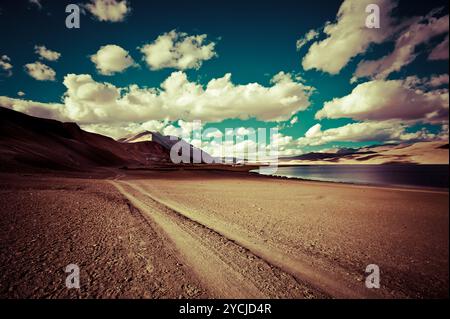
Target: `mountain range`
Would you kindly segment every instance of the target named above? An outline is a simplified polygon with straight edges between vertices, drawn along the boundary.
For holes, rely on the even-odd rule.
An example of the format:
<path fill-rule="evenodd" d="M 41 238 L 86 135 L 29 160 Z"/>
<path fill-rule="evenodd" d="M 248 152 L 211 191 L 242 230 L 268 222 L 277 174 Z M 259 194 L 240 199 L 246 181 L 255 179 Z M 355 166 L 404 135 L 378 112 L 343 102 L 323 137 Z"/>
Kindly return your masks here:
<path fill-rule="evenodd" d="M 7 170 L 23 169 L 29 167 L 62 170 L 82 170 L 92 167 L 107 166 L 116 167 L 126 165 L 133 165 L 150 167 L 156 165 L 170 164 L 170 154 L 166 144 L 153 141 L 137 141 L 133 142 L 119 141 L 97 134 L 84 131 L 76 123 L 63 123 L 53 120 L 37 118 L 20 113 L 0 106 L 0 170 Z M 161 141 L 165 137 L 159 136 Z"/>
<path fill-rule="evenodd" d="M 314 152 L 292 157 L 281 158 L 279 161 L 281 165 L 318 165 L 347 164 L 351 165 L 368 164 L 366 165 L 409 164 L 436 165 L 449 164 L 449 146 L 448 142 L 440 141 L 432 141 L 430 142 L 419 142 L 411 144 L 393 144 L 377 145 L 355 149 L 340 149 L 330 150 L 323 152 Z"/>
<path fill-rule="evenodd" d="M 118 167 L 125 166 L 147 168 L 158 168 L 173 165 L 170 155 L 171 147 L 177 143 L 180 147 L 190 150 L 179 154 L 181 160 L 197 163 L 211 162 L 214 158 L 205 152 L 174 136 L 164 136 L 156 132 L 144 132 L 117 140 L 97 134 L 84 131 L 76 123 L 64 123 L 53 120 L 33 117 L 4 107 L 0 107 L 0 170 L 5 171 L 24 170 L 31 168 L 59 170 L 84 170 L 96 167 Z M 280 163 L 285 165 L 312 164 L 387 164 L 391 163 L 414 164 L 448 164 L 448 143 L 442 142 L 425 142 L 408 145 L 385 145 L 355 149 L 337 150 L 319 153 L 310 153 L 294 157 L 280 159 Z"/>

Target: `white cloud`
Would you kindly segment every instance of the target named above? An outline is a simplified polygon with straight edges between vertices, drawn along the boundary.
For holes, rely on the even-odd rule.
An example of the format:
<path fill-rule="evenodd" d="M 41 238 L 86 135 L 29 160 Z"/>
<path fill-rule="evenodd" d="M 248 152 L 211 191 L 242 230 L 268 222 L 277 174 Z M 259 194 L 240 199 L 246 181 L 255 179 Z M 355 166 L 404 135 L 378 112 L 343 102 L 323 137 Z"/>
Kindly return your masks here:
<path fill-rule="evenodd" d="M 429 57 L 430 60 L 448 60 L 449 58 L 449 37 L 448 34 L 444 41 L 434 48 L 430 54 Z"/>
<path fill-rule="evenodd" d="M 127 51 L 119 46 L 110 44 L 101 47 L 97 52 L 97 53 L 91 56 L 91 61 L 95 64 L 97 69 L 100 74 L 107 75 L 112 75 L 115 73 L 124 71 L 131 66 L 135 65 L 134 61 Z"/>
<path fill-rule="evenodd" d="M 411 81 L 391 80 L 374 80 L 359 85 L 348 95 L 341 98 L 336 98 L 331 101 L 325 103 L 323 108 L 316 113 L 316 118 L 351 118 L 357 120 L 388 120 L 392 119 L 420 121 L 427 122 L 436 122 L 448 120 L 448 104 L 449 102 L 448 89 L 425 91 L 418 88 L 411 87 Z"/>
<path fill-rule="evenodd" d="M 211 141 L 207 138 L 201 139 L 187 140 L 194 145 L 201 148 L 212 156 L 221 158 L 224 157 L 232 157 L 254 161 L 258 160 L 263 161 L 273 160 L 275 156 L 288 156 L 300 154 L 301 150 L 298 149 L 296 141 L 292 136 L 287 136 L 277 132 L 271 132 L 270 137 L 269 138 L 263 137 L 257 133 L 249 137 L 232 139 L 230 136 L 225 136 L 221 134 L 214 135 L 210 133 L 210 137 L 215 137 Z M 237 134 L 238 127 L 237 129 L 233 130 L 233 134 Z M 253 130 L 245 128 L 243 129 L 249 132 Z"/>
<path fill-rule="evenodd" d="M 12 74 L 12 70 L 13 66 L 11 63 L 11 59 L 6 55 L 2 55 L 0 58 L 0 70 L 5 71 L 6 76 L 11 76 Z"/>
<path fill-rule="evenodd" d="M 0 106 L 7 108 L 33 116 L 42 118 L 53 119 L 60 121 L 66 122 L 71 120 L 64 114 L 64 105 L 57 103 L 42 103 L 29 100 L 11 98 L 3 96 L 0 96 Z"/>
<path fill-rule="evenodd" d="M 338 11 L 336 23 L 327 23 L 323 30 L 327 36 L 324 40 L 316 42 L 312 44 L 302 62 L 303 68 L 307 70 L 315 69 L 333 74 L 337 74 L 353 58 L 360 54 L 365 52 L 371 44 L 378 44 L 390 37 L 394 30 L 390 13 L 396 6 L 396 1 L 388 0 L 345 0 Z M 375 4 L 382 8 L 380 13 L 381 29 L 371 29 L 366 27 L 366 17 L 367 19 L 366 7 L 370 4 Z"/>
<path fill-rule="evenodd" d="M 165 123 L 162 121 L 156 121 L 152 120 L 141 123 L 131 122 L 118 123 L 98 124 L 91 124 L 81 125 L 81 128 L 87 131 L 103 135 L 108 136 L 115 139 L 123 138 L 128 136 L 132 136 L 145 131 L 158 132 L 162 132 L 163 128 L 165 127 Z"/>
<path fill-rule="evenodd" d="M 272 81 L 272 86 L 266 87 L 256 83 L 237 85 L 231 82 L 231 74 L 226 74 L 223 78 L 213 79 L 205 86 L 198 83 L 189 81 L 184 72 L 174 72 L 161 84 L 161 88 L 141 88 L 135 85 L 124 88 L 119 88 L 111 84 L 95 82 L 90 75 L 81 75 L 69 74 L 64 79 L 64 84 L 67 89 L 64 95 L 64 104 L 60 104 L 57 116 L 63 115 L 66 119 L 83 124 L 133 122 L 143 122 L 151 120 L 176 120 L 181 119 L 187 121 L 200 120 L 206 122 L 217 122 L 231 118 L 245 119 L 254 118 L 264 121 L 286 121 L 299 111 L 304 110 L 310 105 L 309 98 L 312 88 L 294 81 L 290 74 L 280 73 L 275 76 Z M 31 102 L 21 102 L 21 109 L 26 109 L 25 105 L 36 108 Z M 10 105 L 15 106 L 18 101 L 12 101 Z M 46 109 L 45 104 L 41 103 L 39 107 Z M 46 112 L 55 111 L 51 106 Z"/>
<path fill-rule="evenodd" d="M 302 153 L 302 148 L 306 146 L 319 146 L 330 143 L 343 142 L 380 142 L 393 143 L 426 141 L 435 140 L 445 140 L 445 129 L 444 125 L 441 133 L 437 134 L 430 133 L 425 128 L 417 131 L 408 132 L 408 124 L 396 121 L 367 121 L 369 122 L 354 123 L 348 124 L 340 127 L 323 130 L 320 124 L 316 124 L 311 127 L 304 136 L 297 139 L 290 136 L 279 133 L 272 134 L 265 147 L 265 156 L 269 155 L 269 149 L 272 155 L 281 156 L 288 156 L 297 155 Z M 261 150 L 261 142 L 256 135 L 256 140 L 245 140 L 235 141 L 219 137 L 211 141 L 201 141 L 200 146 L 211 155 L 220 157 L 225 156 L 236 156 L 239 158 L 255 158 L 259 157 L 254 153 Z M 265 158 L 258 158 L 262 160 Z"/>
<path fill-rule="evenodd" d="M 169 125 L 165 127 L 164 128 L 162 131 L 163 135 L 168 136 L 174 136 L 181 137 L 182 135 L 181 130 L 182 132 L 182 129 L 173 125 Z"/>
<path fill-rule="evenodd" d="M 308 138 L 312 138 L 316 136 L 317 136 L 317 134 L 321 132 L 321 124 L 318 123 L 313 126 L 309 128 L 305 134 L 305 137 Z"/>
<path fill-rule="evenodd" d="M 418 55 L 416 48 L 420 45 L 427 43 L 434 37 L 447 32 L 449 28 L 449 15 L 438 18 L 434 17 L 432 13 L 424 17 L 418 19 L 402 32 L 400 36 L 396 39 L 394 51 L 378 60 L 360 62 L 354 75 L 354 78 L 359 78 L 366 77 L 380 79 L 386 79 L 391 73 L 400 71 L 404 67 L 414 61 Z M 441 58 L 441 48 L 432 55 L 436 60 L 436 57 Z M 448 46 L 446 48 L 448 57 Z"/>
<path fill-rule="evenodd" d="M 91 2 L 85 5 L 86 8 L 94 17 L 100 21 L 119 22 L 124 20 L 127 15 L 131 10 L 126 0 L 119 1 L 115 0 L 91 0 Z"/>
<path fill-rule="evenodd" d="M 439 135 L 430 133 L 424 129 L 414 132 L 406 132 L 409 124 L 398 121 L 369 121 L 365 122 L 348 124 L 341 127 L 327 129 L 322 131 L 320 124 L 316 124 L 308 130 L 305 136 L 297 139 L 280 133 L 272 134 L 265 147 L 267 156 L 269 150 L 272 150 L 272 155 L 285 156 L 300 154 L 303 146 L 317 146 L 333 142 L 366 142 L 370 141 L 387 142 L 410 142 L 441 139 L 448 138 L 448 125 L 444 124 Z M 255 143 L 261 144 L 261 140 L 236 140 L 225 139 L 225 135 L 218 130 L 206 132 L 201 140 L 192 135 L 195 123 L 178 120 L 178 128 L 166 120 L 131 121 L 124 119 L 120 122 L 118 118 L 116 122 L 90 123 L 81 123 L 81 127 L 85 130 L 109 136 L 116 139 L 146 131 L 156 131 L 166 135 L 182 137 L 187 141 L 193 143 L 214 156 L 226 156 L 237 155 L 241 158 L 254 158 L 253 150 L 260 150 Z M 0 105 L 34 116 L 55 119 L 61 121 L 74 121 L 64 104 L 51 104 L 4 97 L 0 96 Z M 252 131 L 247 128 L 237 128 L 232 133 L 246 135 Z M 82 97 L 87 98 L 89 94 L 83 93 Z"/>
<path fill-rule="evenodd" d="M 434 134 L 430 133 L 424 129 L 411 133 L 407 132 L 407 125 L 401 123 L 396 121 L 367 121 L 369 122 L 353 123 L 336 128 L 332 128 L 322 131 L 320 124 L 316 124 L 308 130 L 304 137 L 297 139 L 298 146 L 316 146 L 334 142 L 368 142 L 372 141 L 383 142 L 410 142 L 432 140 L 438 137 Z"/>
<path fill-rule="evenodd" d="M 201 130 L 202 126 L 200 122 L 191 122 L 180 120 L 177 121 L 178 127 L 175 127 L 175 126 L 171 124 L 164 127 L 162 131 L 164 135 L 169 135 L 174 136 L 181 137 L 187 140 L 191 140 L 191 135 L 194 130 Z"/>
<path fill-rule="evenodd" d="M 237 138 L 236 140 L 228 138 L 219 130 L 215 128 L 205 129 L 196 123 L 179 120 L 176 126 L 165 121 L 150 121 L 143 123 L 128 123 L 96 124 L 82 125 L 81 127 L 87 131 L 109 136 L 115 139 L 135 135 L 144 131 L 155 131 L 167 136 L 176 136 L 184 139 L 184 140 L 214 156 L 220 157 L 227 156 L 235 156 L 239 158 L 254 159 L 258 158 L 258 155 L 263 155 L 261 160 L 265 158 L 269 155 L 269 151 L 272 151 L 272 155 L 294 155 L 300 152 L 296 147 L 295 140 L 290 136 L 285 136 L 279 133 L 272 134 L 270 139 L 262 141 L 256 133 L 252 138 L 243 137 L 253 130 L 246 128 L 237 128 L 233 130 L 233 134 L 241 134 L 242 139 Z M 197 137 L 194 132 L 199 132 Z"/>
<path fill-rule="evenodd" d="M 225 135 L 220 131 L 221 130 L 215 129 L 205 134 L 205 138 L 207 139 L 214 138 L 221 138 Z"/>
<path fill-rule="evenodd" d="M 313 29 L 312 29 L 305 34 L 305 36 L 298 40 L 296 44 L 297 50 L 299 50 L 304 46 L 313 40 L 317 38 L 320 34 L 320 33 Z"/>
<path fill-rule="evenodd" d="M 216 56 L 214 49 L 216 44 L 213 42 L 206 43 L 207 34 L 190 36 L 188 34 L 177 32 L 174 30 L 159 36 L 153 43 L 147 44 L 140 48 L 141 52 L 145 55 L 145 61 L 152 70 L 157 70 L 165 68 L 172 68 L 181 70 L 192 69 L 199 69 L 203 62 L 211 59 Z"/>
<path fill-rule="evenodd" d="M 246 128 L 242 127 L 238 127 L 240 128 L 235 129 L 235 134 L 238 136 L 244 136 L 254 134 L 256 134 L 256 131 L 253 129 Z"/>
<path fill-rule="evenodd" d="M 49 61 L 55 61 L 59 59 L 61 55 L 61 54 L 55 51 L 50 50 L 45 47 L 46 46 L 41 45 L 37 45 L 33 48 L 35 48 L 35 53 L 39 55 L 40 57 L 40 59 L 45 59 Z"/>
<path fill-rule="evenodd" d="M 32 77 L 37 80 L 42 81 L 54 81 L 55 79 L 56 73 L 53 69 L 48 66 L 37 61 L 37 62 L 26 64 L 24 67 L 27 73 Z"/>

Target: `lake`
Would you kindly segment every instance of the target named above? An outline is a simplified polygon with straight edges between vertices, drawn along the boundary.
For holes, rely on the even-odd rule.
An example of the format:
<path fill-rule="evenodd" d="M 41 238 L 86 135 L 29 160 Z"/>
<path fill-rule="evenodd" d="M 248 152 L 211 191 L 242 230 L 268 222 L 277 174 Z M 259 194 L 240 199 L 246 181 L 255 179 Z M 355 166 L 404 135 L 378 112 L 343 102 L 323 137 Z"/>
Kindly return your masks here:
<path fill-rule="evenodd" d="M 361 184 L 390 186 L 413 187 L 449 188 L 449 165 L 402 165 L 318 165 L 287 167 L 279 167 L 276 173 L 270 175 L 317 181 L 322 181 Z"/>

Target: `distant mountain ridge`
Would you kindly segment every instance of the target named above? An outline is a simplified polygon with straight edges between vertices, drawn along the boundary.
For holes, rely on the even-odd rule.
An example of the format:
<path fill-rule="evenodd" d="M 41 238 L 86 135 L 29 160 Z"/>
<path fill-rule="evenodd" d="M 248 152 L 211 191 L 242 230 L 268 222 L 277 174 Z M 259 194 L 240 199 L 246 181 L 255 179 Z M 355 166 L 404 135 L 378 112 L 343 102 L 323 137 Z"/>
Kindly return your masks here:
<path fill-rule="evenodd" d="M 19 170 L 30 168 L 35 168 L 61 170 L 84 170 L 95 167 L 115 167 L 126 166 L 152 168 L 167 165 L 173 165 L 170 155 L 171 149 L 175 144 L 186 151 L 178 156 L 185 162 L 211 162 L 215 159 L 207 153 L 176 137 L 164 136 L 156 132 L 143 132 L 118 140 L 97 134 L 84 131 L 76 123 L 64 123 L 52 120 L 33 117 L 7 108 L 0 107 L 0 171 Z M 436 141 L 411 144 L 391 144 L 366 147 L 359 149 L 343 149 L 326 152 L 315 152 L 293 157 L 279 159 L 280 165 L 316 165 L 339 164 L 449 164 L 449 148 L 448 141 Z"/>
<path fill-rule="evenodd" d="M 10 170 L 28 168 L 32 167 L 45 169 L 68 170 L 82 170 L 94 167 L 114 167 L 126 165 L 142 166 L 149 167 L 167 164 L 171 164 L 170 153 L 170 146 L 180 140 L 172 141 L 169 137 L 165 137 L 158 133 L 144 132 L 128 140 L 116 141 L 108 137 L 84 131 L 76 123 L 64 123 L 52 120 L 33 117 L 7 108 L 0 107 L 0 170 Z M 152 140 L 138 139 L 149 134 L 153 136 Z M 180 141 L 191 149 L 196 149 L 186 142 Z M 204 151 L 203 156 L 208 156 Z"/>
<path fill-rule="evenodd" d="M 384 164 L 449 164 L 449 146 L 448 141 L 434 141 L 430 142 L 420 142 L 412 144 L 390 144 L 370 146 L 357 149 L 342 149 L 331 152 L 314 152 L 292 157 L 285 157 L 280 159 L 280 163 L 287 165 L 316 165 L 339 164 L 371 164 L 375 165 Z"/>

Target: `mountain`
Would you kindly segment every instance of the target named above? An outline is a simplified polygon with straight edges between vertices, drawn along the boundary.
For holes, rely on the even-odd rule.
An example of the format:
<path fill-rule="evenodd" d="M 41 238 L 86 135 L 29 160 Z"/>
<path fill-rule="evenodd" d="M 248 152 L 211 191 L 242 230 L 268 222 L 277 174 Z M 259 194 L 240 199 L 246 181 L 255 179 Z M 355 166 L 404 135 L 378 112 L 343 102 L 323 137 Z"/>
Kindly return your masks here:
<path fill-rule="evenodd" d="M 174 145 L 178 144 L 176 150 L 180 150 L 183 149 L 183 152 L 179 151 L 179 157 L 183 162 L 188 163 L 211 163 L 215 160 L 212 156 L 198 148 L 195 147 L 183 140 L 177 137 L 173 136 L 164 136 L 157 132 L 152 132 L 146 131 L 135 135 L 120 139 L 117 141 L 124 143 L 136 143 L 152 141 L 157 143 L 163 147 L 170 155 L 170 151 Z"/>
<path fill-rule="evenodd" d="M 164 136 L 155 132 L 144 132 L 117 141 L 101 135 L 84 131 L 76 123 L 64 123 L 52 120 L 33 117 L 7 108 L 0 107 L 0 170 L 17 169 L 28 167 L 36 167 L 44 169 L 71 169 L 82 170 L 92 167 L 114 167 L 127 165 L 149 167 L 173 164 L 170 155 L 171 148 L 178 143 L 178 149 L 184 148 L 179 157 L 186 163 L 197 163 L 212 162 L 213 158 L 208 154 L 181 139 L 171 136 Z"/>
<path fill-rule="evenodd" d="M 0 171 L 21 170 L 28 168 L 35 168 L 58 170 L 85 170 L 95 167 L 117 167 L 124 166 L 149 168 L 173 165 L 170 155 L 170 150 L 175 144 L 184 149 L 183 153 L 179 156 L 180 160 L 188 161 L 192 163 L 210 162 L 214 159 L 208 154 L 181 139 L 171 136 L 164 136 L 155 132 L 144 132 L 116 141 L 108 137 L 84 131 L 75 123 L 64 123 L 53 120 L 38 118 L 23 114 L 0 106 Z M 413 144 L 392 144 L 375 146 L 358 149 L 344 149 L 304 154 L 299 156 L 280 159 L 280 164 L 288 165 L 327 164 L 389 164 L 393 163 L 408 164 L 449 164 L 449 149 L 448 142 L 421 142 Z"/>
<path fill-rule="evenodd" d="M 449 164 L 449 149 L 448 142 L 440 141 L 432 142 L 420 142 L 412 144 L 393 144 L 379 145 L 357 149 L 343 149 L 325 152 L 314 152 L 292 157 L 288 157 L 280 159 L 281 163 L 287 165 L 312 165 L 341 164 Z"/>
<path fill-rule="evenodd" d="M 0 106 L 0 170 L 12 170 L 32 167 L 45 169 L 68 170 L 84 170 L 94 166 L 115 167 L 125 165 L 149 166 L 153 165 L 170 164 L 170 155 L 167 148 L 156 142 L 146 141 L 131 143 L 116 141 L 108 137 L 84 131 L 75 123 L 62 123 L 57 121 L 32 117 Z"/>

